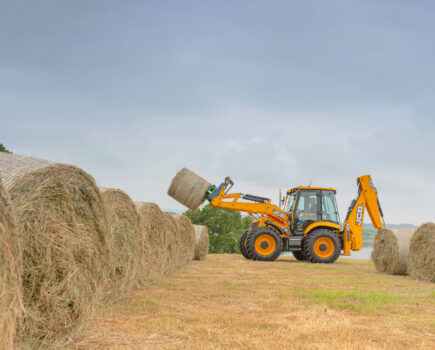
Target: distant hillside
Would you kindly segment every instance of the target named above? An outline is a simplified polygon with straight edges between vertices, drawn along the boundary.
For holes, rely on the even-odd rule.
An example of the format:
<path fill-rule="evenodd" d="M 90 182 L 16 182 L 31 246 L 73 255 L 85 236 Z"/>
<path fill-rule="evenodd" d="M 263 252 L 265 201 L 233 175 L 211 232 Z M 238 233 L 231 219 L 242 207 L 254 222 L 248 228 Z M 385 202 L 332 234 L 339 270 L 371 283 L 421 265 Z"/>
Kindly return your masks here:
<path fill-rule="evenodd" d="M 186 210 L 184 209 L 168 209 L 162 208 L 163 211 L 168 212 L 172 214 L 179 215 L 183 214 Z"/>

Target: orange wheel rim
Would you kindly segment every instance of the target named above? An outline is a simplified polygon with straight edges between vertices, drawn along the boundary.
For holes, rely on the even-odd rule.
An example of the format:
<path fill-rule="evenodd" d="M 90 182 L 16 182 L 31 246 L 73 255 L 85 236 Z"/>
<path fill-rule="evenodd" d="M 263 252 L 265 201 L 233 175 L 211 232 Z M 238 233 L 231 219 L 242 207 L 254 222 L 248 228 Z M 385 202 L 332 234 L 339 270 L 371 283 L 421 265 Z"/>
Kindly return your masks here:
<path fill-rule="evenodd" d="M 266 256 L 271 254 L 275 251 L 276 245 L 275 239 L 270 235 L 268 234 L 261 234 L 256 238 L 255 242 L 255 246 L 256 252 L 260 254 L 261 255 Z"/>
<path fill-rule="evenodd" d="M 331 238 L 327 237 L 320 237 L 315 241 L 314 246 L 314 251 L 317 256 L 321 258 L 328 258 L 333 255 L 333 254 L 335 250 L 335 245 Z"/>

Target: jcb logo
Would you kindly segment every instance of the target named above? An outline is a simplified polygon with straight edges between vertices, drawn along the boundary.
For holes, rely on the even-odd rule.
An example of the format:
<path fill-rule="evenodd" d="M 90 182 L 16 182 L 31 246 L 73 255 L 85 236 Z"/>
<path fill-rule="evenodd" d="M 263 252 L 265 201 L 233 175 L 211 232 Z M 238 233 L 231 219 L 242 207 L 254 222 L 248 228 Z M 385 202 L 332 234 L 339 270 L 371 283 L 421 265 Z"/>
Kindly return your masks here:
<path fill-rule="evenodd" d="M 285 215 L 284 214 L 277 211 L 278 210 L 273 210 L 272 213 L 280 217 L 280 218 L 285 219 Z"/>
<path fill-rule="evenodd" d="M 356 219 L 356 225 L 360 226 L 362 225 L 363 213 L 363 206 L 359 206 L 361 205 L 357 206 Z"/>

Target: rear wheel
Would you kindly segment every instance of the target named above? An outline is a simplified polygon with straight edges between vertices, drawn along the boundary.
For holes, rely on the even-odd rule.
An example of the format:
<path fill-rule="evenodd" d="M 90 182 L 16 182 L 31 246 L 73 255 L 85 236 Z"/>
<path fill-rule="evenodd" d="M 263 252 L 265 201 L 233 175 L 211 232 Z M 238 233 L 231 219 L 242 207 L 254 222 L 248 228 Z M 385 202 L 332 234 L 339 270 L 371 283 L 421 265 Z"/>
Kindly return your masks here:
<path fill-rule="evenodd" d="M 239 241 L 239 248 L 242 255 L 247 259 L 252 259 L 252 258 L 248 253 L 246 247 L 246 239 L 249 232 L 249 230 L 247 230 L 240 236 Z"/>
<path fill-rule="evenodd" d="M 341 244 L 339 238 L 334 233 L 329 230 L 324 229 L 320 229 L 311 232 L 306 238 L 304 242 L 304 251 L 307 257 L 311 262 L 326 263 L 332 263 L 336 261 L 340 254 L 341 250 Z"/>
<path fill-rule="evenodd" d="M 301 261 L 305 261 L 307 260 L 307 256 L 301 251 L 292 251 L 293 256 L 298 260 Z"/>
<path fill-rule="evenodd" d="M 272 261 L 279 257 L 282 250 L 283 244 L 282 238 L 279 235 L 275 230 L 269 227 L 262 227 L 251 230 L 246 240 L 246 248 L 248 253 L 254 260 L 267 261 Z"/>

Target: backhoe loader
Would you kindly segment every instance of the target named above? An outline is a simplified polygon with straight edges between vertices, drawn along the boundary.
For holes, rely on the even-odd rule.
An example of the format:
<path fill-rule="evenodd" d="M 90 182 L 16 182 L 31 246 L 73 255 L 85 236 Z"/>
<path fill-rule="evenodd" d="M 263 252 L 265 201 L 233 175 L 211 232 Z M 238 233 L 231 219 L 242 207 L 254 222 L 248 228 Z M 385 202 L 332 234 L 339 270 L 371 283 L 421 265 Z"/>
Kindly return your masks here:
<path fill-rule="evenodd" d="M 336 190 L 332 188 L 304 186 L 295 187 L 287 191 L 279 206 L 272 204 L 270 199 L 253 195 L 238 193 L 228 193 L 234 183 L 228 176 L 219 187 L 212 185 L 205 194 L 204 199 L 209 201 L 212 207 L 228 210 L 245 212 L 256 218 L 249 230 L 243 233 L 239 240 L 239 246 L 244 258 L 262 261 L 273 261 L 284 251 L 291 251 L 297 260 L 307 260 L 314 263 L 333 263 L 341 255 L 350 255 L 350 251 L 358 251 L 362 248 L 363 242 L 362 236 L 365 210 L 367 210 L 374 227 L 378 229 L 385 227 L 382 210 L 378 198 L 377 191 L 369 174 L 357 178 L 358 192 L 357 198 L 350 204 L 343 227 L 341 225 L 335 196 Z"/>

